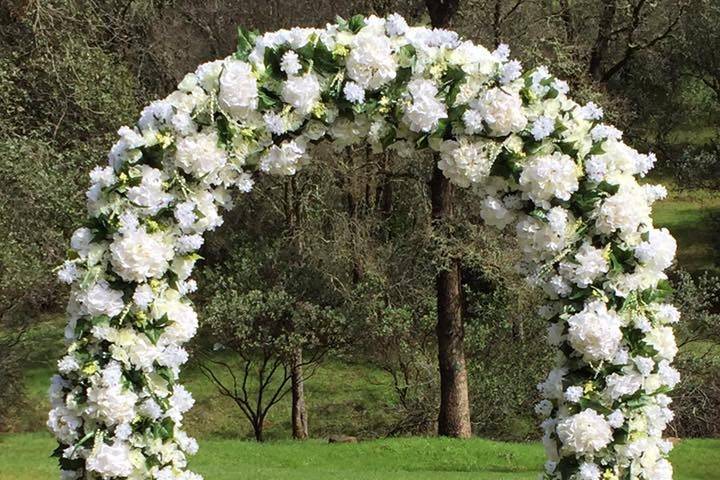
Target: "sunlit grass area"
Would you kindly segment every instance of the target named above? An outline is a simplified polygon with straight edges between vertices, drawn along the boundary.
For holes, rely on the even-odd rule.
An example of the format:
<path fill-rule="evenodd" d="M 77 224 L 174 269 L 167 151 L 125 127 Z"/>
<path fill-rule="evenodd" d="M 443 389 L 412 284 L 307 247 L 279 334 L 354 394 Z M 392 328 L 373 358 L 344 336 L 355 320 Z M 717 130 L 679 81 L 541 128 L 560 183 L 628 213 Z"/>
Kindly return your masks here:
<path fill-rule="evenodd" d="M 201 440 L 201 452 L 191 461 L 191 467 L 205 476 L 206 480 L 351 480 L 453 480 L 457 479 L 490 480 L 535 480 L 544 462 L 543 448 L 538 443 L 504 443 L 475 438 L 470 440 L 416 437 L 369 441 L 356 444 L 330 444 L 318 440 L 305 442 L 279 441 L 262 444 L 246 441 L 212 438 Z M 57 478 L 54 460 L 47 456 L 55 444 L 47 433 L 0 435 L 0 480 L 49 480 Z M 676 480 L 711 480 L 720 478 L 720 440 L 687 440 L 680 443 L 672 454 Z"/>

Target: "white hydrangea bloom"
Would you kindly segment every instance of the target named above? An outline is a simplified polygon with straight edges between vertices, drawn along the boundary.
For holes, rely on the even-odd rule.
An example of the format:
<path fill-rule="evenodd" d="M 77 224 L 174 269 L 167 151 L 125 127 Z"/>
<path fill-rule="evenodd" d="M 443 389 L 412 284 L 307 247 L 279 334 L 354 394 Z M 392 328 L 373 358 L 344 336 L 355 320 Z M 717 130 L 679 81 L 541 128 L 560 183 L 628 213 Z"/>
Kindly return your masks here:
<path fill-rule="evenodd" d="M 410 82 L 407 87 L 412 102 L 406 107 L 403 119 L 411 130 L 415 132 L 429 132 L 435 129 L 438 125 L 441 119 L 447 118 L 447 106 L 437 98 L 438 88 L 432 81 L 423 79 L 417 79 Z"/>
<path fill-rule="evenodd" d="M 177 143 L 177 149 L 175 157 L 176 164 L 186 172 L 200 178 L 206 177 L 206 183 L 215 183 L 217 180 L 217 171 L 227 163 L 227 154 L 225 150 L 218 145 L 218 136 L 216 130 L 206 132 L 202 132 L 192 136 L 181 138 Z"/>
<path fill-rule="evenodd" d="M 500 146 L 494 142 L 482 140 L 473 141 L 466 137 L 462 137 L 457 140 L 446 140 L 441 147 L 441 158 L 438 165 L 445 177 L 458 186 L 465 187 L 481 182 L 488 177 L 494 161 L 500 150 Z"/>
<path fill-rule="evenodd" d="M 355 82 L 350 81 L 346 83 L 343 89 L 344 96 L 349 102 L 357 104 L 364 102 L 365 96 L 365 91 L 362 86 Z"/>
<path fill-rule="evenodd" d="M 591 362 L 608 361 L 612 359 L 619 348 L 622 337 L 620 327 L 622 323 L 620 318 L 615 311 L 607 309 L 606 304 L 601 300 L 593 300 L 586 303 L 582 311 L 569 317 L 568 322 L 569 326 L 568 337 L 569 341 L 575 350 L 582 354 L 584 360 Z"/>
<path fill-rule="evenodd" d="M 527 119 L 522 107 L 522 101 L 518 93 L 514 90 L 495 88 L 486 91 L 480 98 L 471 104 L 471 107 L 479 112 L 482 116 L 489 129 L 489 134 L 495 136 L 503 136 L 522 131 L 527 124 Z"/>
<path fill-rule="evenodd" d="M 388 37 L 378 34 L 370 29 L 362 29 L 353 39 L 350 46 L 351 51 L 346 61 L 347 76 L 367 90 L 375 90 L 396 78 L 397 64 L 393 54 L 391 41 Z"/>
<path fill-rule="evenodd" d="M 650 217 L 651 210 L 644 198 L 641 187 L 634 182 L 620 185 L 618 192 L 603 201 L 597 209 L 596 213 L 597 217 L 596 226 L 599 232 L 606 234 L 618 233 L 623 240 L 634 242 L 639 239 L 639 230 L 642 225 L 652 225 Z M 632 204 L 632 208 L 627 207 Z"/>
<path fill-rule="evenodd" d="M 142 176 L 140 185 L 129 188 L 127 192 L 127 198 L 134 204 L 142 208 L 142 212 L 148 215 L 155 215 L 162 209 L 168 206 L 174 197 L 163 189 L 163 172 L 159 170 L 143 164 L 140 171 Z"/>
<path fill-rule="evenodd" d="M 557 426 L 557 434 L 565 449 L 578 454 L 594 454 L 606 447 L 612 440 L 612 429 L 603 416 L 599 414 L 593 409 L 586 409 L 579 413 L 559 422 Z"/>
<path fill-rule="evenodd" d="M 292 50 L 288 50 L 283 56 L 280 64 L 281 70 L 289 76 L 293 76 L 298 74 L 302 68 L 302 66 L 299 60 L 299 56 Z"/>
<path fill-rule="evenodd" d="M 569 200 L 571 196 L 579 187 L 579 170 L 572 158 L 559 152 L 552 153 L 554 154 L 531 157 L 525 165 L 520 176 L 519 182 L 521 190 L 537 205 L 549 208 L 551 199 Z"/>
<path fill-rule="evenodd" d="M 624 396 L 631 395 L 640 389 L 643 384 L 643 377 L 639 374 L 632 372 L 625 374 L 614 373 L 608 376 L 606 380 L 606 387 L 604 392 L 613 400 L 618 400 Z"/>
<path fill-rule="evenodd" d="M 671 266 L 676 252 L 677 246 L 676 242 L 667 229 L 651 229 L 648 233 L 648 240 L 641 243 L 635 248 L 635 255 L 642 264 L 654 271 L 661 272 Z"/>
<path fill-rule="evenodd" d="M 560 262 L 559 270 L 562 276 L 569 281 L 575 284 L 581 288 L 585 288 L 593 283 L 599 277 L 608 271 L 609 267 L 609 263 L 605 256 L 605 250 L 593 247 L 587 240 L 581 246 L 575 254 L 573 262 L 567 261 Z"/>

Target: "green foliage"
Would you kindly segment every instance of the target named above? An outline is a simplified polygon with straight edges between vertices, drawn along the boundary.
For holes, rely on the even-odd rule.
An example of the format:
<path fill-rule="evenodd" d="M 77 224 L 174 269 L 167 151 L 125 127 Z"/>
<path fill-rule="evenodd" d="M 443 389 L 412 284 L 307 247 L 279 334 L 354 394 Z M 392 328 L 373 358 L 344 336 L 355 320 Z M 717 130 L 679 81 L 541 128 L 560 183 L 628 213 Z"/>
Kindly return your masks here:
<path fill-rule="evenodd" d="M 501 443 L 481 439 L 459 440 L 443 438 L 420 438 L 416 437 L 380 440 L 355 444 L 330 444 L 320 441 L 299 442 L 287 441 L 268 444 L 259 444 L 228 439 L 204 439 L 199 454 L 191 462 L 191 467 L 208 478 L 219 480 L 233 480 L 239 478 L 252 478 L 262 480 L 333 480 L 339 478 L 356 478 L 370 480 L 535 480 L 544 456 L 541 444 Z M 3 447 L 0 451 L 0 480 L 42 480 L 54 478 L 55 468 L 51 459 L 43 459 L 51 444 L 50 438 L 43 434 L 27 434 L 0 437 Z M 680 443 L 671 454 L 677 480 L 712 479 L 720 467 L 716 453 L 720 445 L 719 440 L 688 440 Z"/>

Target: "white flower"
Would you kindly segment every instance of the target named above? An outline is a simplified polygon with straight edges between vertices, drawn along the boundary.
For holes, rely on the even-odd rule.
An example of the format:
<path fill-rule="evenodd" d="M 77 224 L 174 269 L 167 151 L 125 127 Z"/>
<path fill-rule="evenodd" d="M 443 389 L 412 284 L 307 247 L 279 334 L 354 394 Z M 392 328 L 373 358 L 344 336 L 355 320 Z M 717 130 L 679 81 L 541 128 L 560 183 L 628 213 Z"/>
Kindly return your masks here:
<path fill-rule="evenodd" d="M 535 140 L 541 140 L 545 138 L 551 134 L 555 129 L 555 124 L 554 120 L 546 116 L 542 116 L 535 120 L 532 127 L 531 132 Z"/>
<path fill-rule="evenodd" d="M 152 310 L 153 318 L 159 319 L 166 315 L 171 322 L 162 334 L 161 343 L 166 344 L 174 343 L 178 344 L 185 343 L 193 337 L 198 327 L 198 321 L 197 314 L 190 305 L 181 301 L 179 293 L 174 290 L 167 290 L 162 298 L 158 299 L 153 303 Z"/>
<path fill-rule="evenodd" d="M 172 200 L 173 196 L 163 190 L 163 172 L 159 170 L 143 164 L 141 168 L 142 177 L 140 185 L 129 188 L 127 192 L 127 198 L 134 204 L 145 209 L 143 211 L 149 215 L 154 215 L 167 206 Z"/>
<path fill-rule="evenodd" d="M 101 185 L 103 187 L 108 187 L 116 183 L 117 179 L 111 166 L 103 167 L 97 166 L 91 171 L 90 176 L 91 182 Z"/>
<path fill-rule="evenodd" d="M 522 65 L 519 61 L 515 60 L 511 60 L 503 65 L 501 74 L 500 79 L 500 84 L 506 85 L 510 83 L 519 78 L 522 74 Z"/>
<path fill-rule="evenodd" d="M 392 45 L 390 40 L 387 36 L 379 34 L 368 29 L 362 29 L 353 39 L 350 46 L 351 50 L 346 61 L 346 71 L 349 78 L 361 85 L 364 89 L 375 90 L 394 79 L 396 75 L 397 64 L 392 52 Z"/>
<path fill-rule="evenodd" d="M 408 25 L 405 19 L 401 15 L 394 13 L 387 17 L 386 22 L 386 30 L 388 35 L 392 36 L 396 36 L 403 35 L 408 29 Z"/>
<path fill-rule="evenodd" d="M 639 261 L 649 268 L 654 271 L 661 272 L 671 266 L 675 255 L 677 246 L 676 242 L 666 228 L 661 229 L 651 229 L 648 234 L 648 240 L 641 243 L 635 248 L 635 255 Z"/>
<path fill-rule="evenodd" d="M 564 261 L 560 264 L 559 269 L 564 278 L 577 285 L 581 288 L 585 288 L 593 283 L 599 276 L 608 271 L 609 265 L 604 254 L 604 250 L 593 247 L 587 240 L 577 251 L 574 258 L 574 262 Z"/>
<path fill-rule="evenodd" d="M 494 136 L 503 136 L 523 130 L 527 124 L 527 119 L 522 108 L 522 101 L 518 93 L 514 90 L 509 92 L 499 88 L 495 88 L 486 91 L 479 99 L 471 104 L 472 108 L 478 110 L 482 115 L 489 129 L 489 133 Z"/>
<path fill-rule="evenodd" d="M 64 405 L 60 405 L 50 410 L 48 415 L 47 426 L 58 439 L 65 444 L 71 444 L 79 440 L 79 430 L 83 423 L 83 421 L 74 410 L 68 408 Z"/>
<path fill-rule="evenodd" d="M 549 417 L 552 412 L 553 408 L 553 403 L 546 399 L 543 399 L 535 405 L 535 411 L 540 417 L 545 418 Z"/>
<path fill-rule="evenodd" d="M 601 480 L 601 470 L 596 464 L 587 462 L 583 462 L 580 466 L 578 472 L 578 476 L 577 480 Z"/>
<path fill-rule="evenodd" d="M 276 145 L 272 145 L 261 158 L 260 163 L 260 169 L 272 175 L 294 175 L 302 165 L 305 152 L 304 147 L 294 140 L 283 142 L 280 146 Z"/>
<path fill-rule="evenodd" d="M 161 232 L 150 234 L 146 232 L 144 227 L 132 232 L 128 232 L 121 236 L 117 237 L 110 247 L 111 255 L 111 262 L 117 274 L 126 281 L 142 282 L 149 278 L 160 278 L 168 268 L 169 262 L 174 256 L 172 245 L 167 241 Z"/>
<path fill-rule="evenodd" d="M 615 311 L 609 310 L 603 301 L 599 300 L 587 301 L 582 311 L 568 318 L 569 329 L 568 338 L 573 348 L 582 354 L 584 361 L 595 362 L 612 359 L 619 347 L 622 339 L 621 324 L 620 318 Z"/>
<path fill-rule="evenodd" d="M 403 119 L 410 129 L 415 132 L 429 132 L 435 129 L 438 125 L 441 119 L 447 118 L 447 109 L 445 103 L 437 99 L 438 90 L 436 86 L 432 81 L 423 79 L 417 79 L 408 83 L 407 88 L 413 103 L 406 107 Z"/>
<path fill-rule="evenodd" d="M 622 131 L 613 126 L 603 124 L 599 124 L 594 127 L 591 131 L 591 136 L 594 141 L 599 141 L 605 139 L 619 140 L 622 136 Z"/>
<path fill-rule="evenodd" d="M 198 82 L 207 92 L 211 92 L 217 90 L 219 77 L 223 69 L 224 63 L 221 59 L 215 61 L 209 62 L 199 65 L 195 71 L 195 75 Z"/>
<path fill-rule="evenodd" d="M 571 386 L 566 389 L 564 394 L 564 398 L 569 402 L 573 403 L 577 403 L 584 395 L 584 391 L 583 387 L 579 386 Z"/>
<path fill-rule="evenodd" d="M 177 142 L 177 151 L 175 156 L 175 160 L 178 166 L 188 173 L 200 178 L 205 177 L 205 183 L 215 183 L 217 180 L 217 171 L 227 163 L 227 155 L 224 149 L 218 146 L 218 136 L 216 130 L 208 132 L 202 132 L 195 135 L 182 138 Z"/>
<path fill-rule="evenodd" d="M 288 50 L 283 56 L 281 60 L 280 65 L 281 70 L 289 76 L 293 76 L 297 74 L 303 68 L 299 60 L 299 56 L 292 50 Z"/>
<path fill-rule="evenodd" d="M 593 454 L 607 446 L 612 440 L 612 429 L 604 417 L 592 409 L 586 409 L 575 415 L 571 416 L 560 422 L 557 427 L 557 434 L 565 449 L 580 455 Z"/>
<path fill-rule="evenodd" d="M 616 429 L 620 428 L 624 425 L 625 421 L 625 417 L 621 410 L 614 410 L 611 414 L 607 416 L 608 423 L 611 427 Z"/>
<path fill-rule="evenodd" d="M 71 240 L 71 248 L 77 252 L 81 257 L 85 257 L 89 253 L 90 249 L 90 244 L 93 238 L 93 234 L 91 230 L 85 227 L 81 227 L 76 230 L 72 235 Z"/>
<path fill-rule="evenodd" d="M 99 281 L 85 292 L 81 294 L 79 300 L 87 313 L 91 316 L 107 315 L 109 317 L 114 317 L 120 314 L 125 306 L 123 300 L 123 292 L 111 289 L 106 281 Z"/>
<path fill-rule="evenodd" d="M 344 96 L 348 101 L 352 103 L 359 104 L 363 102 L 365 98 L 365 91 L 362 86 L 355 82 L 349 81 L 345 85 L 343 89 Z"/>
<path fill-rule="evenodd" d="M 471 41 L 464 41 L 450 52 L 448 56 L 448 61 L 450 64 L 460 66 L 463 71 L 469 74 L 475 74 L 483 76 L 488 76 L 494 71 L 498 64 L 498 60 L 486 49 L 480 45 L 476 45 Z"/>
<path fill-rule="evenodd" d="M 95 381 L 92 386 L 87 390 L 87 398 L 88 406 L 86 410 L 88 414 L 102 421 L 108 425 L 115 425 L 132 421 L 136 414 L 135 409 L 135 404 L 138 398 L 134 392 L 123 389 L 119 383 L 110 385 L 105 382 L 102 385 Z"/>
<path fill-rule="evenodd" d="M 596 227 L 600 233 L 609 234 L 618 231 L 621 238 L 627 241 L 635 241 L 639 236 L 639 229 L 641 225 L 651 225 L 650 214 L 651 210 L 641 193 L 641 187 L 636 184 L 622 184 L 617 193 L 606 199 L 599 207 L 596 212 L 597 217 Z"/>
<path fill-rule="evenodd" d="M 647 478 L 651 478 L 653 480 L 673 480 L 673 468 L 671 463 L 666 459 L 662 458 L 657 460 L 655 464 L 645 470 L 645 474 Z"/>
<path fill-rule="evenodd" d="M 587 120 L 600 120 L 603 116 L 603 110 L 594 103 L 589 101 L 586 105 L 580 108 L 580 118 Z"/>
<path fill-rule="evenodd" d="M 492 196 L 488 196 L 482 201 L 480 214 L 485 223 L 500 229 L 504 229 L 509 224 L 515 220 L 516 216 L 511 210 L 507 209 L 503 202 Z"/>
<path fill-rule="evenodd" d="M 151 304 L 155 297 L 154 293 L 150 285 L 146 284 L 139 284 L 135 289 L 133 296 L 133 301 L 140 309 L 145 310 Z"/>
<path fill-rule="evenodd" d="M 293 106 L 300 114 L 305 115 L 309 114 L 320 98 L 320 85 L 316 76 L 314 73 L 309 73 L 303 76 L 291 76 L 283 83 L 282 92 L 282 100 Z"/>
<path fill-rule="evenodd" d="M 79 272 L 77 266 L 74 262 L 68 260 L 63 263 L 62 267 L 58 270 L 57 275 L 60 281 L 67 284 L 71 284 L 74 280 L 78 278 Z"/>
<path fill-rule="evenodd" d="M 633 361 L 638 369 L 638 370 L 643 377 L 647 377 L 653 371 L 655 367 L 655 363 L 653 359 L 646 357 L 638 356 L 634 358 L 633 357 Z"/>
<path fill-rule="evenodd" d="M 268 112 L 263 115 L 263 119 L 267 128 L 269 132 L 275 135 L 281 135 L 285 133 L 288 129 L 288 123 L 283 115 L 273 112 Z"/>
<path fill-rule="evenodd" d="M 97 473 L 102 479 L 110 479 L 118 477 L 127 477 L 131 475 L 133 470 L 130 447 L 127 443 L 121 442 L 116 442 L 112 446 L 101 441 L 97 442 L 86 461 L 86 467 L 89 471 Z"/>
<path fill-rule="evenodd" d="M 61 358 L 58 362 L 58 371 L 63 374 L 67 374 L 77 370 L 81 367 L 78 361 L 75 356 L 68 354 Z"/>
<path fill-rule="evenodd" d="M 653 347 L 657 351 L 659 358 L 667 360 L 672 360 L 677 353 L 678 349 L 672 328 L 668 326 L 660 326 L 652 329 L 645 337 L 644 342 Z"/>
<path fill-rule="evenodd" d="M 679 322 L 680 318 L 680 312 L 677 308 L 670 304 L 653 304 L 654 315 L 656 319 L 660 322 L 664 324 L 673 324 Z"/>
<path fill-rule="evenodd" d="M 466 187 L 484 181 L 489 175 L 493 163 L 501 148 L 497 143 L 480 139 L 474 142 L 465 137 L 461 137 L 457 140 L 446 140 L 441 147 L 441 158 L 437 165 L 448 180 L 461 187 Z"/>
<path fill-rule="evenodd" d="M 538 389 L 546 399 L 557 400 L 562 399 L 564 394 L 562 382 L 565 376 L 568 372 L 567 368 L 561 367 L 563 368 L 556 368 L 551 371 L 545 381 L 537 385 Z"/>
<path fill-rule="evenodd" d="M 667 360 L 662 360 L 658 365 L 658 374 L 662 383 L 670 388 L 674 388 L 680 381 L 680 373 L 674 368 L 670 364 Z"/>
<path fill-rule="evenodd" d="M 192 235 L 184 235 L 178 238 L 176 244 L 176 250 L 178 254 L 185 254 L 193 252 L 198 250 L 203 246 L 204 240 L 202 236 L 198 234 L 194 234 Z"/>
<path fill-rule="evenodd" d="M 524 166 L 519 181 L 521 190 L 537 205 L 549 208 L 551 199 L 569 200 L 572 194 L 579 189 L 578 174 L 578 168 L 572 158 L 559 152 L 555 152 L 551 155 L 544 155 L 531 157 Z"/>
<path fill-rule="evenodd" d="M 613 400 L 618 400 L 624 396 L 631 395 L 640 389 L 643 384 L 643 376 L 635 373 L 622 374 L 613 373 L 606 378 L 606 386 L 605 393 Z"/>

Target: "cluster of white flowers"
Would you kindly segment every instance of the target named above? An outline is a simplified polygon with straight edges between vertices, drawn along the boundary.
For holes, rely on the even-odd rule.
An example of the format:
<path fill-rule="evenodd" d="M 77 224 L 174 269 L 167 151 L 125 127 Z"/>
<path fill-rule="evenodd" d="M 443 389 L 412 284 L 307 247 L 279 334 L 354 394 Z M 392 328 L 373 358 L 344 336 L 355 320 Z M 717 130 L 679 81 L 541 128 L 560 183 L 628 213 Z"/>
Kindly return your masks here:
<path fill-rule="evenodd" d="M 603 110 L 591 103 L 582 107 L 567 97 L 569 86 L 542 67 L 526 72 L 502 44 L 493 53 L 449 31 L 410 26 L 396 13 L 386 18 L 359 17 L 320 29 L 296 28 L 247 37 L 233 56 L 204 64 L 183 78 L 176 91 L 144 108 L 135 127 L 122 127 L 105 165 L 92 170 L 87 195 L 90 221 L 71 236 L 71 255 L 58 271 L 60 280 L 71 285 L 66 336 L 69 351 L 58 363 L 59 374 L 53 378 L 48 425 L 58 439 L 63 478 L 201 480 L 186 469 L 186 455 L 197 451 L 197 443 L 182 430 L 182 415 L 194 404 L 191 394 L 178 383 L 180 368 L 189 358 L 183 346 L 198 330 L 198 318 L 186 295 L 197 287 L 191 275 L 206 233 L 222 224 L 221 210 L 233 207 L 230 190 L 251 191 L 255 174 L 294 175 L 309 161 L 315 144 L 324 139 L 338 149 L 366 141 L 375 153 L 388 149 L 406 157 L 419 147 L 439 153 L 438 167 L 451 183 L 480 193 L 479 212 L 486 223 L 502 229 L 513 224 L 524 258 L 519 269 L 546 292 L 549 302 L 540 313 L 549 322 L 548 341 L 558 349 L 557 364 L 539 387 L 545 399 L 537 405 L 548 455 L 544 479 L 668 480 L 673 476 L 662 431 L 673 416 L 665 392 L 680 380 L 670 363 L 678 350 L 671 326 L 680 319 L 678 310 L 661 301 L 663 272 L 672 262 L 677 245 L 668 232 L 652 227 L 651 204 L 667 193 L 661 186 L 638 184 L 656 160 L 623 144 L 620 130 L 601 123 Z M 633 441 L 615 444 L 617 429 Z"/>

